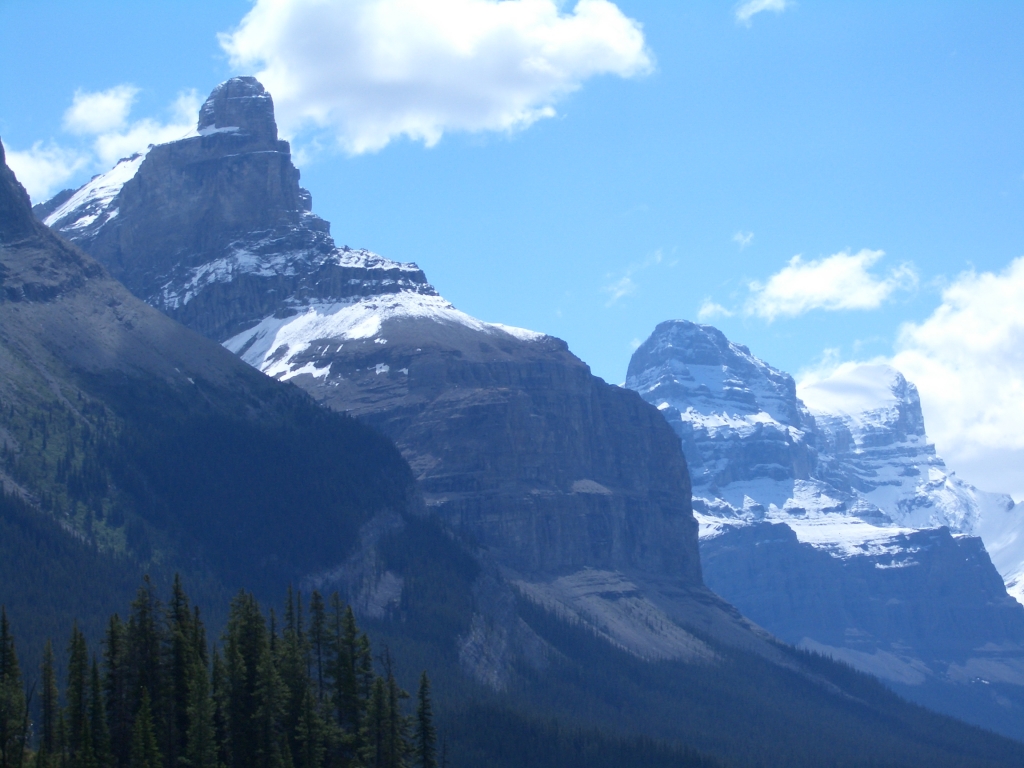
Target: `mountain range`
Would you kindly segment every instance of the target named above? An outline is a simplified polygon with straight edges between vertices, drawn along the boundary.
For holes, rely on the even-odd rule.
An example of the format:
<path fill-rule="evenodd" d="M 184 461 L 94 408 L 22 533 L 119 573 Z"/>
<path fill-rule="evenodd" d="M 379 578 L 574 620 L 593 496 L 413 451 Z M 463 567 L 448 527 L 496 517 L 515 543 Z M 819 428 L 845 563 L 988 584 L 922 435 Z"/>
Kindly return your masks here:
<path fill-rule="evenodd" d="M 798 396 L 793 378 L 767 364 L 711 326 L 675 321 L 662 323 L 632 356 L 626 384 L 657 407 L 679 436 L 693 476 L 695 514 L 700 522 L 702 560 L 706 582 L 747 616 L 787 642 L 830 655 L 887 681 L 910 699 L 1024 737 L 1024 607 L 1017 600 L 1024 557 L 1024 512 L 1009 497 L 981 492 L 950 473 L 928 440 L 917 389 L 895 370 L 883 365 L 860 365 L 803 390 L 814 411 Z"/>
<path fill-rule="evenodd" d="M 381 638 L 441 672 L 438 697 L 451 713 L 468 699 L 501 713 L 493 738 L 522 712 L 687 745 L 739 764 L 1005 764 L 1018 760 L 1021 747 L 905 703 L 872 679 L 814 653 L 794 649 L 747 618 L 705 585 L 698 521 L 706 528 L 705 469 L 687 466 L 690 451 L 659 402 L 600 380 L 556 338 L 469 317 L 441 298 L 418 267 L 336 245 L 291 162 L 288 144 L 278 139 L 271 97 L 254 78 L 235 78 L 216 88 L 202 108 L 195 134 L 126 159 L 106 174 L 34 208 L 46 224 L 99 261 L 137 297 L 207 338 L 197 348 L 221 345 L 219 354 L 264 373 L 268 392 L 309 393 L 325 414 L 342 411 L 392 440 L 407 464 L 402 504 L 362 504 L 336 542 L 319 521 L 304 529 L 334 555 L 289 568 L 304 587 L 339 588 Z M 754 466 L 800 467 L 809 478 L 818 456 L 785 430 L 776 429 L 764 460 L 751 455 Z M 315 466 L 348 463 L 347 455 L 326 449 Z M 282 485 L 292 491 L 318 481 L 289 476 Z M 1011 630 L 1018 606 L 1001 590 Z M 794 397 L 792 422 L 805 418 Z M 730 382 L 730 396 L 751 399 Z M 710 462 L 724 471 L 728 454 Z"/>

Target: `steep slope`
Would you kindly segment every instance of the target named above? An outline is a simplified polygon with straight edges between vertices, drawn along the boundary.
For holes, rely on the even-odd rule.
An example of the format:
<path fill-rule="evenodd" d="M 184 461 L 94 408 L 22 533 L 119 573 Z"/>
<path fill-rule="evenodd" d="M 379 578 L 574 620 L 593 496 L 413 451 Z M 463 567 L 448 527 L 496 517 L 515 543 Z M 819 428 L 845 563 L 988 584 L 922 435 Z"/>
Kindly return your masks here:
<path fill-rule="evenodd" d="M 674 743 L 698 744 L 741 765 L 817 765 L 829 754 L 837 764 L 1012 765 L 1023 753 L 1019 746 L 907 705 L 881 687 L 834 664 L 785 648 L 702 585 L 686 463 L 670 426 L 640 396 L 602 382 L 557 339 L 468 317 L 437 295 L 418 268 L 321 240 L 325 251 L 291 250 L 292 240 L 311 237 L 298 208 L 278 238 L 236 231 L 226 213 L 249 196 L 258 172 L 243 169 L 247 156 L 286 149 L 220 145 L 226 135 L 245 142 L 246 118 L 219 114 L 217 90 L 204 108 L 218 131 L 150 150 L 134 176 L 107 202 L 109 215 L 90 236 L 76 234 L 73 209 L 52 222 L 124 274 L 141 296 L 228 347 L 269 376 L 294 382 L 334 409 L 346 411 L 392 435 L 412 468 L 429 513 L 421 518 L 382 511 L 360 526 L 357 547 L 341 564 L 314 572 L 303 585 L 343 589 L 379 639 L 409 661 L 408 677 L 426 666 L 436 673 L 438 705 L 462 731 L 462 743 L 492 750 L 462 764 L 523 764 L 502 751 L 508 740 L 478 738 L 521 727 L 538 716 L 634 738 L 638 734 Z M 127 233 L 168 231 L 165 216 L 201 233 L 208 251 L 180 250 L 183 266 L 147 255 L 165 248 Z M 159 188 L 162 180 L 196 190 L 202 178 L 239 179 L 238 187 L 224 186 L 212 208 Z M 233 261 L 232 242 L 266 243 L 266 250 Z M 223 87 L 264 103 L 256 84 L 243 80 Z M 174 162 L 171 168 L 147 170 L 149 162 Z M 287 196 L 299 197 L 297 171 Z"/>
<path fill-rule="evenodd" d="M 710 326 L 676 321 L 662 323 L 633 356 L 626 383 L 659 408 L 678 435 L 695 473 L 694 502 L 701 525 L 702 562 L 708 584 L 755 621 L 786 641 L 840 658 L 897 686 L 916 700 L 1023 737 L 1024 609 L 1010 598 L 981 541 L 970 536 L 1002 525 L 1003 537 L 992 541 L 1005 560 L 1014 528 L 1012 501 L 981 493 L 949 474 L 927 439 L 916 389 L 892 369 L 866 369 L 820 388 L 815 403 L 831 403 L 864 404 L 850 412 L 813 416 L 797 395 L 792 378 L 762 362 Z"/>
<path fill-rule="evenodd" d="M 840 369 L 828 378 L 805 386 L 800 393 L 814 414 L 822 434 L 827 460 L 819 466 L 818 474 L 838 487 L 849 488 L 888 513 L 896 524 L 917 528 L 948 526 L 952 532 L 980 537 L 996 568 L 1003 577 L 1008 593 L 1024 605 L 1024 508 L 1017 508 L 1010 497 L 978 490 L 949 472 L 927 437 L 917 388 L 897 371 L 885 365 L 861 365 L 851 369 Z"/>
<path fill-rule="evenodd" d="M 185 569 L 197 595 L 220 594 L 243 586 L 274 597 L 289 582 L 341 562 L 351 550 L 359 526 L 379 511 L 404 511 L 415 493 L 408 467 L 390 441 L 355 420 L 320 409 L 303 392 L 258 374 L 222 348 L 179 325 L 134 297 L 95 261 L 33 219 L 26 194 L 4 163 L 0 163 L 0 481 L 13 500 L 3 508 L 6 522 L 23 533 L 0 542 L 17 550 L 4 553 L 4 562 L 44 562 L 48 552 L 64 550 L 70 559 L 105 563 L 73 576 L 75 584 L 50 583 L 51 589 L 28 600 L 15 579 L 0 580 L 0 601 L 9 606 L 15 624 L 60 637 L 77 606 L 68 602 L 85 587 L 95 596 L 136 581 L 143 568 L 163 576 L 177 567 Z M 57 624 L 42 626 L 38 617 L 47 616 Z"/>
<path fill-rule="evenodd" d="M 772 646 L 702 586 L 686 464 L 668 427 L 638 396 L 599 381 L 557 338 L 469 318 L 440 297 L 417 266 L 334 245 L 327 224 L 310 212 L 310 195 L 301 189 L 285 143 L 277 140 L 270 97 L 253 78 L 236 78 L 216 88 L 202 109 L 196 136 L 152 148 L 144 157 L 125 161 L 76 192 L 49 213 L 46 221 L 102 261 L 141 298 L 217 341 L 275 379 L 292 381 L 332 408 L 354 414 L 394 438 L 413 469 L 429 508 L 457 533 L 484 550 L 505 589 L 510 583 L 587 621 L 641 655 L 687 657 L 709 654 L 688 630 L 696 626 L 773 655 Z M 478 678 L 504 686 L 513 647 L 530 641 L 508 626 L 496 635 L 481 629 L 464 638 L 465 664 Z M 631 609 L 653 618 L 645 631 L 635 632 L 614 595 L 623 589 L 639 594 Z M 400 593 L 367 588 L 367 605 Z M 481 601 L 479 627 L 492 626 L 484 616 L 493 607 Z"/>

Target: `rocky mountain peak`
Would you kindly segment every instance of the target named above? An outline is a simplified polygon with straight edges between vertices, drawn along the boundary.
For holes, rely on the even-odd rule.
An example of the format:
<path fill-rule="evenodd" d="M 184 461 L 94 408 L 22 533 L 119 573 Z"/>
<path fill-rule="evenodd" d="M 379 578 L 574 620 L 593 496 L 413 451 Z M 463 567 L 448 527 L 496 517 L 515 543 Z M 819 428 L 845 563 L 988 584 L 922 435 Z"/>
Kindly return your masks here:
<path fill-rule="evenodd" d="M 819 421 L 842 421 L 858 441 L 870 440 L 870 435 L 884 432 L 896 439 L 904 440 L 914 438 L 926 439 L 923 413 L 917 387 L 894 368 L 880 363 L 842 367 L 826 379 L 801 386 L 800 396 Z"/>
<path fill-rule="evenodd" d="M 0 243 L 8 244 L 34 235 L 36 226 L 31 210 L 31 204 L 27 192 L 7 166 L 3 144 L 0 141 Z"/>
<path fill-rule="evenodd" d="M 272 97 L 255 77 L 248 76 L 232 78 L 216 87 L 201 108 L 197 127 L 200 134 L 216 131 L 228 131 L 233 128 L 239 132 L 274 143 L 278 137 Z"/>

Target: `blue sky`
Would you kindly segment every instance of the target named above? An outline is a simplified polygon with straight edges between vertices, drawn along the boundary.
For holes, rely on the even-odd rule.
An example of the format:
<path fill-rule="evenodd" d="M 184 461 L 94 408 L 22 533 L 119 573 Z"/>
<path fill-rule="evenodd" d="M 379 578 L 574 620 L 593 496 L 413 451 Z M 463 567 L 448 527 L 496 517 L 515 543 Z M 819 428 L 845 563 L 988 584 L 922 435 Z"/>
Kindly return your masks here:
<path fill-rule="evenodd" d="M 1023 364 L 1011 352 L 1024 337 L 1024 306 L 1009 268 L 1024 254 L 1024 3 L 763 1 L 768 8 L 741 21 L 736 3 L 618 0 L 620 15 L 640 23 L 649 67 L 612 63 L 593 72 L 578 68 L 569 86 L 536 102 L 557 113 L 507 131 L 453 116 L 434 145 L 399 135 L 374 151 L 352 154 L 354 135 L 295 119 L 289 129 L 316 212 L 330 221 L 337 241 L 419 264 L 443 295 L 470 315 L 559 335 L 602 378 L 621 383 L 633 347 L 665 319 L 703 317 L 766 361 L 795 375 L 847 361 L 883 357 L 902 364 L 921 387 L 930 428 L 947 458 L 958 457 L 969 478 L 1024 496 L 1024 472 L 998 487 L 1002 475 L 982 470 L 993 454 L 1024 458 Z M 217 36 L 235 29 L 253 7 L 249 2 L 141 3 L 0 0 L 0 136 L 10 152 L 65 151 L 81 165 L 62 186 L 76 186 L 104 168 L 88 132 L 70 130 L 66 115 L 75 95 L 129 85 L 137 89 L 127 121 L 181 122 L 172 107 L 184 91 L 203 97 L 223 78 L 257 71 L 230 59 Z M 991 271 L 1007 304 L 985 321 L 957 291 L 990 290 L 961 276 L 973 268 L 976 279 Z M 1007 325 L 979 360 L 971 337 L 945 341 L 961 329 L 1003 323 Z M 450 115 L 458 89 L 498 87 L 483 76 L 462 80 L 439 97 Z M 945 396 L 948 378 L 990 363 L 995 355 L 1002 361 L 982 375 L 958 379 L 958 397 Z M 974 407 L 989 429 L 982 434 L 951 412 Z M 994 394 L 975 380 L 1002 376 L 1011 382 Z M 374 109 L 372 89 L 358 102 L 364 112 Z M 572 2 L 559 5 L 564 18 L 575 13 Z"/>

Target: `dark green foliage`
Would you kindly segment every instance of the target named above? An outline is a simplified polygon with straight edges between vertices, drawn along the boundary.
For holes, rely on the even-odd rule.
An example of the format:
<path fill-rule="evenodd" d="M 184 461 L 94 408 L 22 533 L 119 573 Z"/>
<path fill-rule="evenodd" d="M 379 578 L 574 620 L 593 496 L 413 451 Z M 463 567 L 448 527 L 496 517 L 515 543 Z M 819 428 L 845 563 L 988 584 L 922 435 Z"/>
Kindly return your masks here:
<path fill-rule="evenodd" d="M 412 486 L 411 472 L 392 443 L 356 420 L 320 407 L 302 394 L 269 380 L 252 379 L 251 403 L 232 399 L 217 387 L 196 378 L 194 389 L 183 393 L 153 381 L 136 382 L 117 377 L 88 381 L 89 392 L 110 405 L 120 428 L 98 450 L 120 506 L 135 513 L 138 522 L 136 550 L 146 545 L 187 555 L 210 569 L 223 583 L 271 595 L 290 580 L 340 561 L 359 526 L 380 509 L 405 509 Z M 258 408 L 261 418 L 251 417 Z"/>
<path fill-rule="evenodd" d="M 0 768 L 19 768 L 23 765 L 28 731 L 28 717 L 24 690 L 15 647 L 5 609 L 0 606 Z"/>
<path fill-rule="evenodd" d="M 417 698 L 417 704 L 415 730 L 415 742 L 416 768 L 437 768 L 436 751 L 436 730 L 433 723 L 433 715 L 430 691 L 430 682 L 425 670 L 421 675 Z"/>
<path fill-rule="evenodd" d="M 130 768 L 162 768 L 163 763 L 157 743 L 154 721 L 149 692 L 143 689 L 140 705 L 135 715 L 132 735 Z"/>
<path fill-rule="evenodd" d="M 283 632 L 278 635 L 272 612 L 269 624 L 254 596 L 241 591 L 232 602 L 221 648 L 209 655 L 204 626 L 178 579 L 173 583 L 169 603 L 162 603 L 147 578 L 132 602 L 127 623 L 111 615 L 105 639 L 102 670 L 95 659 L 90 663 L 86 638 L 74 624 L 68 646 L 66 705 L 61 708 L 51 644 L 43 655 L 42 718 L 36 764 L 40 768 L 401 768 L 414 749 L 409 732 L 411 719 L 402 710 L 407 696 L 393 675 L 390 653 L 383 656 L 384 676 L 375 673 L 368 638 L 357 628 L 351 609 L 332 595 L 332 615 L 321 622 L 335 626 L 336 634 L 321 637 L 325 691 L 320 695 L 312 644 L 306 631 L 301 596 L 289 591 Z M 0 739 L 0 768 L 21 768 L 29 725 L 23 687 L 5 613 L 0 616 Z M 318 614 L 325 603 L 318 593 L 310 601 Z"/>

